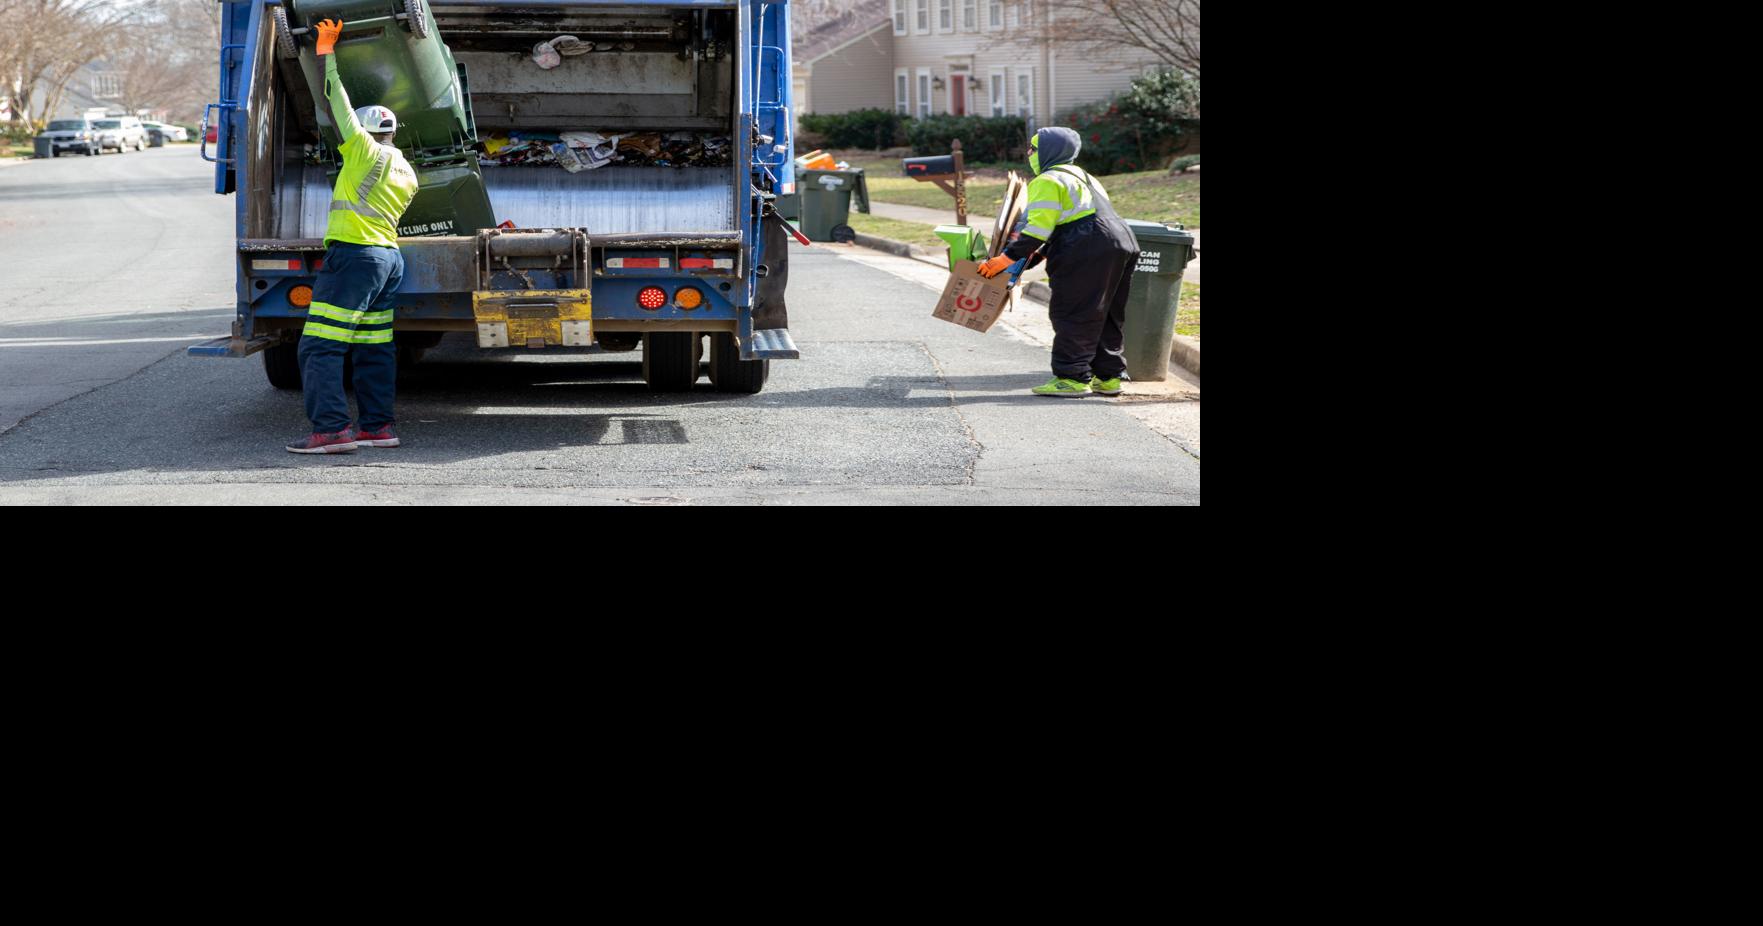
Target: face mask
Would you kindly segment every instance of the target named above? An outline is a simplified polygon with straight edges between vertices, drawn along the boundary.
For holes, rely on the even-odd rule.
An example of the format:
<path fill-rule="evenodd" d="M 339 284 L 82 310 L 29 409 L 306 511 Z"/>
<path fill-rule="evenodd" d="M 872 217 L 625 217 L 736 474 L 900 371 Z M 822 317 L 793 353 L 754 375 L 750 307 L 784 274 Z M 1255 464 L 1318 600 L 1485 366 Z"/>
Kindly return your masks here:
<path fill-rule="evenodd" d="M 1032 171 L 1037 175 L 1041 172 L 1038 153 L 1038 135 L 1031 143 L 1029 159 L 1029 163 Z"/>

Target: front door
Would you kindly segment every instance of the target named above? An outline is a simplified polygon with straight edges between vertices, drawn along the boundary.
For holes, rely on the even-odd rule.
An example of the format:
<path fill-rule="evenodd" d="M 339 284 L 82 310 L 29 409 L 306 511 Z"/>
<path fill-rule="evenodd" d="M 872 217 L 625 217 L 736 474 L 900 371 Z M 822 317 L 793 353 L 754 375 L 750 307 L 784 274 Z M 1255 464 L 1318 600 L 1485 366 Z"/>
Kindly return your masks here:
<path fill-rule="evenodd" d="M 951 80 L 951 103 L 950 110 L 953 115 L 960 116 L 966 115 L 967 84 L 965 75 L 952 75 Z"/>

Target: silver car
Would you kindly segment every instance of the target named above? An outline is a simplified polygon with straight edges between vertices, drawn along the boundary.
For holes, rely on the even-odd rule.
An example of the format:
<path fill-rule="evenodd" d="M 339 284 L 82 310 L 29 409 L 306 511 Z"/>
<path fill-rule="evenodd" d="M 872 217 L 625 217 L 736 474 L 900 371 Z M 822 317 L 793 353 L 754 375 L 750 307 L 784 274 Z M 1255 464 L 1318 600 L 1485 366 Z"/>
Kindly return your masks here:
<path fill-rule="evenodd" d="M 81 118 L 57 120 L 50 122 L 44 133 L 40 137 L 50 140 L 51 157 L 57 157 L 66 152 L 78 152 L 89 156 L 99 153 L 99 132 L 91 121 Z"/>
<path fill-rule="evenodd" d="M 144 151 L 147 146 L 146 132 L 139 119 L 134 117 L 119 117 L 94 120 L 93 125 L 98 130 L 100 151 L 114 148 L 120 153 L 131 147 L 138 151 Z"/>

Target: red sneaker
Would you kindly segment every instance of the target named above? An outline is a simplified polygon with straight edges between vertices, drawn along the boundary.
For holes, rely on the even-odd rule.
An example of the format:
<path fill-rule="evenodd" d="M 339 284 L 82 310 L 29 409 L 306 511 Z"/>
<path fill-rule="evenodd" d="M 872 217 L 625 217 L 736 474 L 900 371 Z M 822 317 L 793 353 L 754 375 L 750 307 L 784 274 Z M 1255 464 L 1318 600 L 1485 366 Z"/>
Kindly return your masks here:
<path fill-rule="evenodd" d="M 305 454 L 338 453 L 354 452 L 359 445 L 352 427 L 339 432 L 329 433 L 314 433 L 302 440 L 286 447 L 289 452 Z"/>
<path fill-rule="evenodd" d="M 370 431 L 364 430 L 359 432 L 356 439 L 359 446 L 387 448 L 400 446 L 400 441 L 389 424 L 379 429 Z"/>

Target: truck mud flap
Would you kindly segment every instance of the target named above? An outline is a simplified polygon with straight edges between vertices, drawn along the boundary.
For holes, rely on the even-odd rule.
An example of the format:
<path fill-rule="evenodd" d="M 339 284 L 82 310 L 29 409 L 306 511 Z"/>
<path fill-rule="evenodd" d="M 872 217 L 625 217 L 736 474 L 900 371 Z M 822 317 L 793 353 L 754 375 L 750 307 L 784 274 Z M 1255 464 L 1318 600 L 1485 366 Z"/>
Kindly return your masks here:
<path fill-rule="evenodd" d="M 765 218 L 762 224 L 763 242 L 763 258 L 761 262 L 767 269 L 766 275 L 758 280 L 752 314 L 754 330 L 787 329 L 789 324 L 786 297 L 788 278 L 788 257 L 791 238 L 782 219 L 773 214 Z M 743 343 L 743 355 L 747 351 Z"/>

